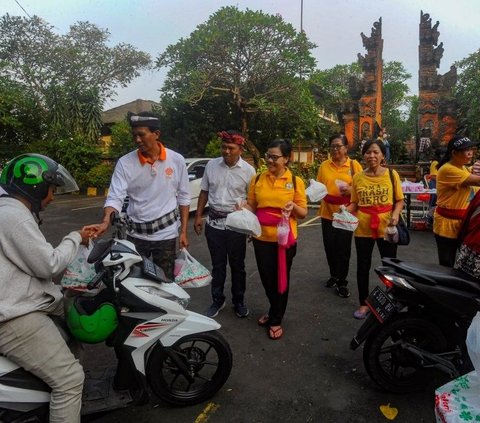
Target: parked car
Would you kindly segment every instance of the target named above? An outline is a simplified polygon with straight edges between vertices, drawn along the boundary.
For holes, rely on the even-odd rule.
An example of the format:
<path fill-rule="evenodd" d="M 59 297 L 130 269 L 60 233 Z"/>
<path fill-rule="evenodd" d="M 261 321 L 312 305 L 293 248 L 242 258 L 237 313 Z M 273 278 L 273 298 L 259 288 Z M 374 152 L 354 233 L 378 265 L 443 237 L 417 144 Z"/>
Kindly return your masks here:
<path fill-rule="evenodd" d="M 207 163 L 213 159 L 209 158 L 186 158 L 185 160 L 187 168 L 190 187 L 191 196 L 191 200 L 190 211 L 192 212 L 196 211 L 198 198 L 201 190 L 200 188 L 201 180 L 203 176 L 205 169 Z M 124 201 L 122 211 L 126 211 L 128 204 L 129 200 L 128 195 Z"/>
<path fill-rule="evenodd" d="M 200 187 L 201 182 L 205 169 L 206 165 L 212 158 L 186 158 L 185 160 L 187 167 L 188 175 L 190 183 L 191 201 L 190 210 L 191 212 L 196 211 L 198 198 L 201 190 Z"/>

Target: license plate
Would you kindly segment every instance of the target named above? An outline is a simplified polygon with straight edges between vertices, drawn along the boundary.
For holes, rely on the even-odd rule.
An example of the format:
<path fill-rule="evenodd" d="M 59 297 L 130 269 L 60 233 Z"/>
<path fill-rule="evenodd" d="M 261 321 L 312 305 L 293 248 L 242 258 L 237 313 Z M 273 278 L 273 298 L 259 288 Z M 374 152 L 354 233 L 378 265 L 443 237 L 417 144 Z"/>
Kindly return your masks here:
<path fill-rule="evenodd" d="M 387 319 L 393 314 L 395 313 L 395 305 L 390 299 L 384 291 L 377 286 L 372 291 L 369 296 L 366 300 L 367 305 L 371 311 L 375 316 L 380 323 L 382 323 Z"/>

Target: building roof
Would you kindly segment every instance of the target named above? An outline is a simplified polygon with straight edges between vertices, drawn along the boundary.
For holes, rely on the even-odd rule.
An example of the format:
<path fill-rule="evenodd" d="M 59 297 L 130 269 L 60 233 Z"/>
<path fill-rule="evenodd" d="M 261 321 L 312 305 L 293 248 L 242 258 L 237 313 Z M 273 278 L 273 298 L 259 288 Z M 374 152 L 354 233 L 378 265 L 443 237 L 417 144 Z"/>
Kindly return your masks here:
<path fill-rule="evenodd" d="M 107 125 L 119 122 L 125 119 L 126 116 L 129 111 L 134 113 L 147 112 L 153 111 L 152 110 L 153 105 L 158 106 L 160 104 L 150 100 L 137 99 L 137 100 L 124 104 L 108 110 L 104 111 L 101 116 L 103 124 Z"/>

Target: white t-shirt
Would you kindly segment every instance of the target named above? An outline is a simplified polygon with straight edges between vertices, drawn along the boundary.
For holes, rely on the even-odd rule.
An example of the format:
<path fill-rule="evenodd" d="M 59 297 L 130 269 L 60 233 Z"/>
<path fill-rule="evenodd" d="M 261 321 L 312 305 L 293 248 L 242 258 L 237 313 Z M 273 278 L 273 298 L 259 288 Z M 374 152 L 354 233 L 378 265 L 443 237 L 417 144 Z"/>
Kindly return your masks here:
<path fill-rule="evenodd" d="M 231 212 L 235 210 L 235 205 L 239 199 L 246 199 L 249 184 L 252 178 L 256 173 L 254 168 L 240 157 L 236 164 L 230 167 L 225 163 L 223 157 L 219 157 L 212 160 L 207 163 L 200 187 L 204 191 L 208 191 L 208 199 L 209 207 L 222 212 Z M 220 229 L 225 229 L 225 219 L 219 219 L 211 220 L 207 217 L 207 223 L 213 227 Z"/>
<path fill-rule="evenodd" d="M 135 222 L 148 222 L 153 221 L 177 208 L 177 206 L 190 206 L 190 193 L 187 169 L 183 156 L 170 149 L 166 149 L 166 160 L 157 160 L 152 164 L 147 163 L 142 164 L 139 159 L 137 149 L 121 157 L 118 162 L 113 173 L 108 195 L 104 207 L 110 206 L 121 212 L 124 199 L 128 194 L 129 200 L 127 215 Z M 177 238 L 180 221 L 150 235 L 146 234 L 132 233 L 133 237 L 146 240 L 164 240 Z"/>

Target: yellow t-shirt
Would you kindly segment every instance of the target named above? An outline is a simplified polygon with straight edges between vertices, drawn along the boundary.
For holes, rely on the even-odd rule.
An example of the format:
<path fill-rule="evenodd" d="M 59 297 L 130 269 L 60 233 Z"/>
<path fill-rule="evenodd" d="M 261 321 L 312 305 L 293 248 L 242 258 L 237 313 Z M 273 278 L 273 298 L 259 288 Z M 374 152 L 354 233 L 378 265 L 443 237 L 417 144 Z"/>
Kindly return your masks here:
<path fill-rule="evenodd" d="M 431 176 L 435 176 L 439 173 L 438 172 L 437 166 L 439 162 L 437 160 L 433 160 L 430 165 L 429 175 L 430 174 Z"/>
<path fill-rule="evenodd" d="M 321 163 L 317 176 L 317 180 L 326 186 L 328 194 L 335 196 L 340 196 L 341 194 L 335 182 L 337 179 L 345 182 L 350 185 L 352 184 L 352 168 L 354 175 L 362 171 L 362 166 L 355 160 L 348 158 L 342 166 L 337 166 L 330 158 Z M 333 220 L 333 213 L 338 211 L 341 205 L 330 204 L 322 200 L 318 214 L 323 218 Z"/>
<path fill-rule="evenodd" d="M 292 179 L 293 175 L 288 168 L 282 176 L 277 178 L 268 171 L 261 173 L 257 181 L 257 176 L 253 177 L 250 183 L 248 194 L 248 201 L 255 204 L 256 208 L 264 208 L 268 207 L 279 208 L 284 208 L 287 202 L 292 201 L 300 207 L 307 208 L 307 202 L 304 181 L 300 178 L 296 176 L 296 187 L 295 191 Z M 271 242 L 277 242 L 277 230 L 276 226 L 262 226 L 262 235 L 256 239 Z M 290 216 L 290 222 L 294 237 L 297 239 L 297 221 L 295 217 Z"/>
<path fill-rule="evenodd" d="M 437 193 L 437 206 L 449 209 L 466 209 L 474 195 L 475 191 L 472 187 L 460 185 L 471 175 L 465 165 L 460 168 L 453 165 L 447 161 L 438 171 L 436 183 Z M 460 219 L 451 219 L 440 216 L 436 211 L 434 217 L 433 232 L 438 235 L 448 238 L 456 238 L 462 222 Z"/>
<path fill-rule="evenodd" d="M 355 175 L 353 179 L 351 201 L 352 203 L 356 203 L 359 207 L 379 206 L 394 205 L 394 196 L 396 201 L 405 198 L 402 191 L 401 182 L 398 173 L 392 169 L 392 175 L 394 179 L 395 189 L 395 195 L 393 195 L 393 189 L 388 168 L 383 175 L 375 176 L 369 176 L 363 171 Z M 358 210 L 357 215 L 359 223 L 354 235 L 357 237 L 372 237 L 372 231 L 370 227 L 371 215 L 362 211 Z M 382 238 L 391 216 L 392 210 L 379 214 L 380 224 L 378 230 L 378 237 Z"/>

